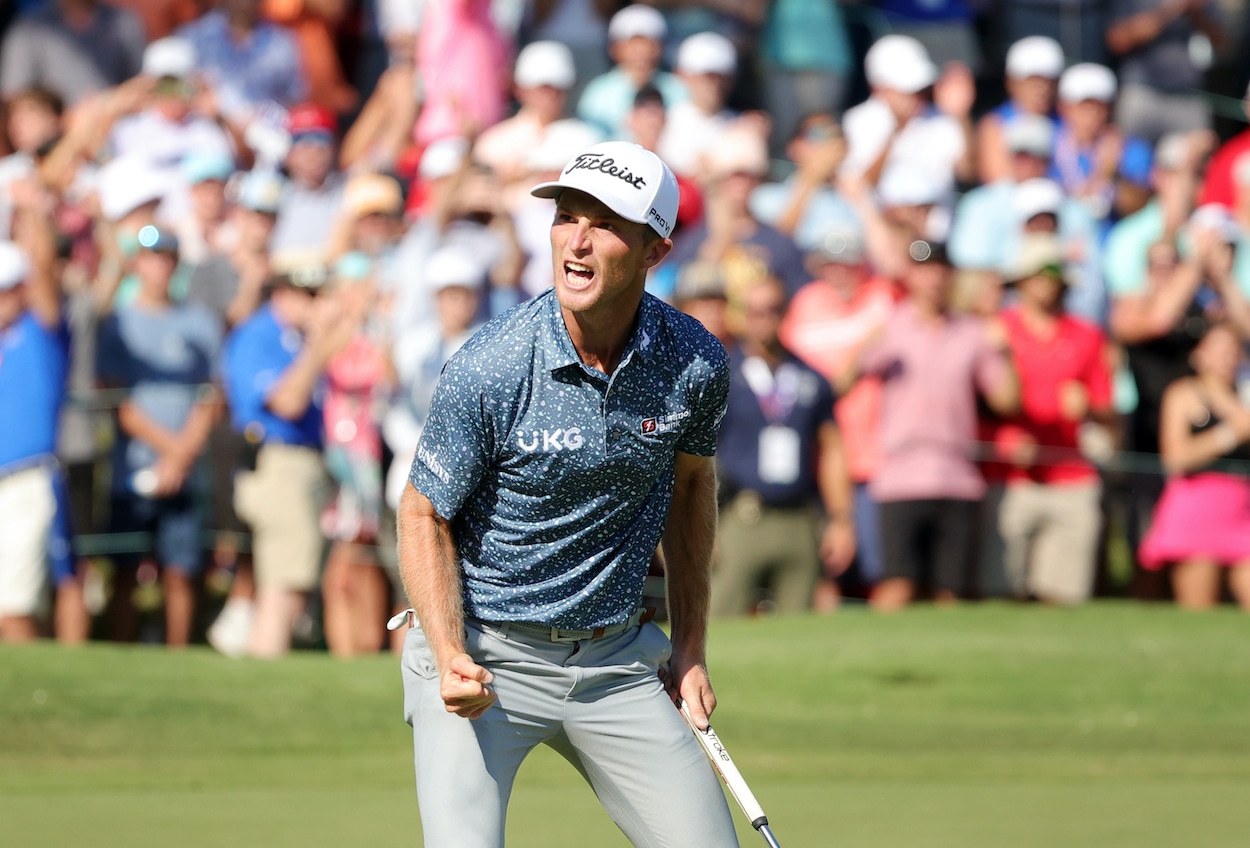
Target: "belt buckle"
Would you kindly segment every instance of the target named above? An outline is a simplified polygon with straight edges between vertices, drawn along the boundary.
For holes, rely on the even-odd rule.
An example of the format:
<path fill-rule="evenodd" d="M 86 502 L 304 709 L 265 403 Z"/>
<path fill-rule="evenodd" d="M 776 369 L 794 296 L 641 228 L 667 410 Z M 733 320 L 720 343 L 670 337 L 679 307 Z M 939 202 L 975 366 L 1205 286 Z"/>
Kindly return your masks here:
<path fill-rule="evenodd" d="M 587 637 L 583 635 L 573 635 L 576 634 L 585 634 L 589 631 L 575 630 L 563 630 L 554 626 L 550 628 L 550 637 L 552 642 L 575 642 Z"/>

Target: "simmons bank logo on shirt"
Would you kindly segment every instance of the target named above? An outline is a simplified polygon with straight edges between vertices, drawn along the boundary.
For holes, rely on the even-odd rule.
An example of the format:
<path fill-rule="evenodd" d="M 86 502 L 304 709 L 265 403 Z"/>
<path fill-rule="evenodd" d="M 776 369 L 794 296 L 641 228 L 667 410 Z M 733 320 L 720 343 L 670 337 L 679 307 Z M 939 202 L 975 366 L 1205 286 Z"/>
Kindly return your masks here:
<path fill-rule="evenodd" d="M 548 428 L 517 431 L 517 446 L 526 453 L 532 453 L 540 451 L 546 453 L 557 453 L 565 450 L 574 451 L 583 447 L 585 440 L 580 427 L 575 426 L 567 428 Z"/>
<path fill-rule="evenodd" d="M 644 435 L 658 435 L 678 429 L 681 422 L 690 416 L 690 411 L 686 410 L 660 417 L 645 418 L 641 423 L 640 432 Z"/>

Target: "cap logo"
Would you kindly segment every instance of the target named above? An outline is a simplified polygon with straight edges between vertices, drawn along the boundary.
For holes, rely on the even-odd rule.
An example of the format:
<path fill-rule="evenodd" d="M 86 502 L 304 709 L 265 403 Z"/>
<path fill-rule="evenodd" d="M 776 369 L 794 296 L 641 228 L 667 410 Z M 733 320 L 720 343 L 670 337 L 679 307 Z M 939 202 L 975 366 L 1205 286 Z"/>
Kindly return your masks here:
<path fill-rule="evenodd" d="M 566 175 L 578 170 L 587 170 L 600 172 L 623 181 L 640 191 L 647 183 L 643 177 L 635 175 L 625 167 L 617 165 L 613 157 L 606 157 L 598 153 L 584 153 L 579 155 L 564 169 Z"/>
<path fill-rule="evenodd" d="M 656 209 L 653 206 L 649 211 L 648 216 L 657 223 L 662 230 L 667 231 L 669 230 L 669 225 L 665 218 L 658 213 Z"/>

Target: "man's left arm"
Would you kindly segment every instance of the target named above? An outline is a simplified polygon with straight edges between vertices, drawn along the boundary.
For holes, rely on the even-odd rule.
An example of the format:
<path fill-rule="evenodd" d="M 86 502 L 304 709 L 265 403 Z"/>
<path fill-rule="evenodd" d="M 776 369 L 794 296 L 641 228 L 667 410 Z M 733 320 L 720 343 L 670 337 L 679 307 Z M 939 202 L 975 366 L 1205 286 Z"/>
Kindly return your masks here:
<path fill-rule="evenodd" d="M 667 591 L 672 633 L 672 652 L 665 685 L 675 702 L 685 700 L 697 726 L 706 728 L 716 703 L 706 667 L 706 643 L 709 608 L 711 558 L 716 531 L 717 509 L 717 478 L 714 458 L 678 452 L 676 456 L 674 489 L 667 523 L 661 541 L 666 563 Z"/>

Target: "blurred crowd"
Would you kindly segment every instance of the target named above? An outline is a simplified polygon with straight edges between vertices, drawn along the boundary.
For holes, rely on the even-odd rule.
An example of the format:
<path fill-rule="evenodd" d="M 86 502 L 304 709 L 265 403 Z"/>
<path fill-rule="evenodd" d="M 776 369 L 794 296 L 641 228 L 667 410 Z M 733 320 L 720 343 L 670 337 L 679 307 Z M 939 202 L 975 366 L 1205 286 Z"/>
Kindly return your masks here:
<path fill-rule="evenodd" d="M 734 378 L 721 439 L 721 518 L 712 594 L 716 615 L 834 608 L 849 595 L 888 611 L 918 600 L 1012 597 L 1065 605 L 1116 592 L 1206 608 L 1229 596 L 1250 607 L 1250 246 L 1250 132 L 1224 127 L 1250 105 L 1238 67 L 1242 3 L 1205 0 L 992 3 L 975 0 L 710 0 L 629 5 L 608 0 L 22 0 L 5 8 L 0 69 L 0 640 L 109 638 L 185 644 L 203 638 L 228 655 L 274 656 L 321 640 L 339 657 L 384 650 L 386 616 L 407 606 L 396 578 L 394 515 L 441 366 L 482 323 L 551 286 L 550 202 L 527 192 L 598 140 L 627 139 L 659 153 L 678 175 L 682 195 L 672 255 L 648 279 L 649 292 L 700 319 L 730 350 Z"/>

